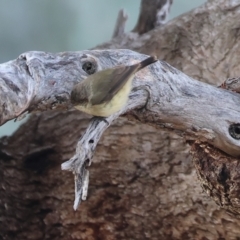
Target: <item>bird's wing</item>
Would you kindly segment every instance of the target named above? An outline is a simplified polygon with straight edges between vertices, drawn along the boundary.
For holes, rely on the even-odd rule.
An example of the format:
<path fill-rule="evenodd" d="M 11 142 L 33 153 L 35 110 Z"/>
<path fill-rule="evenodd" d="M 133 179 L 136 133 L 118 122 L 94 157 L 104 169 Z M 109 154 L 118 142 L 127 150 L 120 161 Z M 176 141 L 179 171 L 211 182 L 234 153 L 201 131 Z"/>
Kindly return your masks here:
<path fill-rule="evenodd" d="M 88 101 L 88 94 L 87 90 L 89 89 L 86 89 L 84 84 L 84 80 L 74 86 L 72 91 L 71 94 L 71 103 L 75 105 L 78 104 L 86 104 Z"/>
<path fill-rule="evenodd" d="M 94 93 L 90 100 L 91 104 L 94 105 L 102 104 L 102 103 L 110 101 L 114 96 L 125 84 L 136 69 L 136 67 L 130 66 L 125 66 L 127 67 L 123 67 L 115 68 L 113 72 L 112 70 L 114 69 L 108 69 L 97 73 L 99 76 L 94 77 L 94 84 L 91 85 L 92 89 L 92 93 Z"/>

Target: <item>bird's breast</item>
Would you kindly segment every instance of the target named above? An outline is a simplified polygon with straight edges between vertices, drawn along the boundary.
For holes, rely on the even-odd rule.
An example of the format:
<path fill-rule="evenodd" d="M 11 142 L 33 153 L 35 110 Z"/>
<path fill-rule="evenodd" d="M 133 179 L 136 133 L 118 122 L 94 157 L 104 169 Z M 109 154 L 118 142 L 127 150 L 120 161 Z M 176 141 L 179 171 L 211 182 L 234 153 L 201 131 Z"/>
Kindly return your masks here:
<path fill-rule="evenodd" d="M 83 105 L 78 105 L 74 107 L 81 111 L 82 111 L 91 115 L 103 117 L 107 117 L 121 110 L 126 104 L 128 100 L 128 96 L 129 96 L 131 90 L 132 80 L 129 80 L 113 97 L 110 101 L 97 105 L 92 105 L 91 103 L 87 103 Z"/>

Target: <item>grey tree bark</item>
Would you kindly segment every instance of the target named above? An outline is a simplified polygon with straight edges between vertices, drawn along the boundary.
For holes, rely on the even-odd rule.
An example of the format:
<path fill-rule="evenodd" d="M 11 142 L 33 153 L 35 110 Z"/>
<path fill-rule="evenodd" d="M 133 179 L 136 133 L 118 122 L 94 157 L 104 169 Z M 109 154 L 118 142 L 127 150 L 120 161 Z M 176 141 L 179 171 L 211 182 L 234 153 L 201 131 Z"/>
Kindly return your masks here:
<path fill-rule="evenodd" d="M 89 196 L 87 201 L 82 203 L 78 211 L 74 212 L 72 206 L 74 195 L 72 173 L 60 170 L 60 165 L 74 154 L 77 141 L 85 129 L 89 121 L 87 116 L 76 111 L 66 111 L 62 110 L 33 114 L 28 121 L 11 137 L 2 138 L 0 144 L 0 179 L 1 183 L 0 194 L 0 236 L 4 239 L 237 239 L 240 235 L 240 222 L 236 214 L 230 215 L 203 192 L 197 179 L 197 173 L 200 178 L 203 187 L 219 205 L 229 200 L 228 184 L 236 188 L 238 165 L 237 160 L 208 145 L 196 142 L 192 147 L 194 158 L 193 165 L 190 149 L 183 138 L 171 131 L 164 131 L 145 124 L 120 118 L 104 133 L 96 150 L 91 168 Z M 211 0 L 206 4 L 160 27 L 149 29 L 142 35 L 132 32 L 113 39 L 97 48 L 127 48 L 146 54 L 155 54 L 192 78 L 218 85 L 228 78 L 240 76 L 240 69 L 238 65 L 239 47 L 239 29 L 238 25 L 240 2 L 225 0 Z M 50 107 L 54 101 L 58 107 L 67 108 L 61 104 L 69 95 L 60 93 L 59 99 L 46 99 L 45 105 L 35 105 L 40 111 Z M 10 83 L 10 88 L 18 93 L 18 88 Z M 70 89 L 72 85 L 67 82 L 63 89 Z M 239 96 L 230 92 L 226 92 L 227 96 Z M 236 211 L 232 203 L 229 210 Z M 29 103 L 23 95 L 23 103 Z M 17 61 L 26 60 L 25 55 Z M 6 112 L 8 106 L 1 106 Z M 22 112 L 16 111 L 15 117 Z M 56 84 L 49 79 L 49 84 Z M 235 174 L 228 169 L 235 169 Z M 32 90 L 30 81 L 28 89 Z M 230 178 L 236 182 L 229 182 Z"/>

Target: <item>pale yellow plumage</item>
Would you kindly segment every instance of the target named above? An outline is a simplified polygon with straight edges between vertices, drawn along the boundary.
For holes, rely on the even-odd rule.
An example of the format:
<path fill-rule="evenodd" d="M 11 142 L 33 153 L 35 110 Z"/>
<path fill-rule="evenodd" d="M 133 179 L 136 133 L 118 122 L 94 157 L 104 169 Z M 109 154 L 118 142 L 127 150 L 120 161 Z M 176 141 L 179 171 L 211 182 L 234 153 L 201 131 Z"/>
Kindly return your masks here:
<path fill-rule="evenodd" d="M 119 111 L 126 105 L 131 89 L 132 85 L 132 81 L 136 72 L 149 65 L 157 61 L 157 57 L 150 57 L 140 62 L 130 66 L 118 66 L 114 68 L 108 69 L 103 70 L 91 75 L 76 85 L 74 87 L 71 93 L 71 102 L 74 104 L 75 108 L 79 110 L 95 116 L 107 117 Z"/>
<path fill-rule="evenodd" d="M 134 76 L 132 76 L 126 83 L 122 88 L 122 90 L 116 93 L 111 100 L 111 101 L 97 105 L 93 105 L 89 102 L 85 105 L 76 105 L 75 108 L 88 114 L 103 117 L 107 117 L 119 111 L 124 107 L 128 100 L 128 96 L 129 96 L 131 90 L 132 80 Z"/>

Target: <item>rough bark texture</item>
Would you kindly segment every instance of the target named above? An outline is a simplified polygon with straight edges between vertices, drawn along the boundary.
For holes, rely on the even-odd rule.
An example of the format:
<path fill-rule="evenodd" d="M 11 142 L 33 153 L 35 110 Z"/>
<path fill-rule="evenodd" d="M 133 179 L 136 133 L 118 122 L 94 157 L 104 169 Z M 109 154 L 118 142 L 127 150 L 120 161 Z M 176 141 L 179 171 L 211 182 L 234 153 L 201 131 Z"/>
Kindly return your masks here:
<path fill-rule="evenodd" d="M 215 203 L 202 194 L 189 154 L 189 150 L 179 137 L 170 138 L 169 133 L 158 131 L 154 128 L 126 121 L 121 119 L 104 134 L 95 154 L 94 163 L 91 167 L 91 181 L 88 200 L 82 204 L 77 212 L 73 212 L 72 205 L 74 195 L 72 174 L 60 170 L 60 163 L 69 158 L 74 150 L 74 144 L 86 127 L 87 123 L 86 117 L 73 111 L 66 114 L 41 114 L 41 122 L 38 115 L 31 117 L 27 130 L 23 125 L 14 137 L 2 139 L 1 153 L 2 165 L 0 169 L 4 169 L 4 177 L 1 192 L 1 216 L 5 217 L 0 226 L 3 239 L 59 239 L 59 235 L 63 239 L 182 239 L 190 238 L 197 239 L 201 236 L 209 236 L 213 239 L 217 236 L 231 236 L 232 232 L 225 233 L 222 223 L 222 217 L 229 218 L 223 210 L 217 210 Z M 61 119 L 61 129 L 56 129 L 56 121 Z M 211 218 L 213 213 L 221 217 L 218 219 Z M 209 223 L 213 224 L 216 220 L 216 225 L 209 228 Z M 52 131 L 50 136 L 45 133 Z M 61 149 L 60 154 L 54 154 Z M 72 131 L 68 131 L 71 124 Z"/>
<path fill-rule="evenodd" d="M 41 114 L 36 114 L 11 137 L 1 139 L 0 152 L 0 217 L 0 236 L 4 239 L 237 239 L 240 235 L 240 221 L 234 216 L 228 214 L 225 209 L 221 209 L 202 191 L 189 154 L 190 149 L 181 138 L 172 133 L 164 132 L 142 124 L 119 119 L 104 134 L 97 148 L 91 169 L 89 197 L 75 213 L 72 209 L 72 202 L 74 197 L 72 173 L 60 171 L 60 164 L 70 158 L 75 150 L 75 144 L 88 123 L 88 118 L 78 112 L 71 111 L 67 112 L 48 112 Z M 155 54 L 192 77 L 215 84 L 223 82 L 226 78 L 240 76 L 239 57 L 239 24 L 240 4 L 236 1 L 223 0 L 219 1 L 211 1 L 203 7 L 186 14 L 162 27 L 141 36 L 138 41 L 134 39 L 136 32 L 102 46 L 128 48 L 149 54 Z"/>
<path fill-rule="evenodd" d="M 192 147 L 193 158 L 197 173 L 200 180 L 203 188 L 208 195 L 214 199 L 217 204 L 225 208 L 235 216 L 239 218 L 239 201 L 238 197 L 240 194 L 240 186 L 239 173 L 240 169 L 239 164 L 239 159 L 235 159 L 227 155 L 215 148 L 209 145 L 203 143 L 195 142 Z"/>
<path fill-rule="evenodd" d="M 230 0 L 212 0 L 201 6 L 195 9 L 190 12 L 170 21 L 165 25 L 157 28 L 139 37 L 138 33 L 130 33 L 121 38 L 115 39 L 97 47 L 102 48 L 127 48 L 150 55 L 154 54 L 191 77 L 206 82 L 214 84 L 220 84 L 228 78 L 239 77 L 239 57 L 240 59 L 239 24 L 238 20 L 240 10 L 239 1 Z"/>

